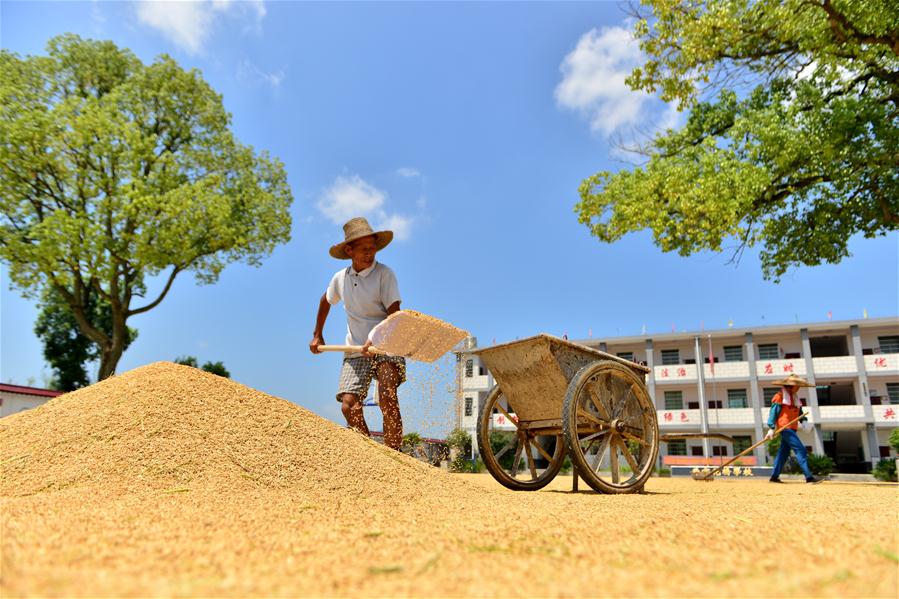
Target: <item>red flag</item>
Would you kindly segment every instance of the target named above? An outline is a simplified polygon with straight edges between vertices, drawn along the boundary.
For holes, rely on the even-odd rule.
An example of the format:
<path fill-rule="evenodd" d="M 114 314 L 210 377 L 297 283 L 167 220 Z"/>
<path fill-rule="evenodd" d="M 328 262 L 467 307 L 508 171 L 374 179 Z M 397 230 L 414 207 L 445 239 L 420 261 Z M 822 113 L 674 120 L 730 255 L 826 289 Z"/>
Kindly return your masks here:
<path fill-rule="evenodd" d="M 714 365 L 715 361 L 713 352 L 712 347 L 711 335 L 708 336 L 709 348 L 709 355 L 710 369 L 713 377 L 715 373 L 715 367 Z"/>

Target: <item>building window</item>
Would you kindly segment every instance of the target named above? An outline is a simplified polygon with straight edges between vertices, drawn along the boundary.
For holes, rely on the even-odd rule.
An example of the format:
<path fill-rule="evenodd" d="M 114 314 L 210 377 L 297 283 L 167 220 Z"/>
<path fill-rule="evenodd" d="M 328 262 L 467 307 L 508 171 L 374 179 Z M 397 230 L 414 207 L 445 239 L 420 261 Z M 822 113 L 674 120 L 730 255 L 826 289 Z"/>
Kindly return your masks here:
<path fill-rule="evenodd" d="M 464 400 L 465 401 L 464 408 L 464 414 L 467 418 L 473 415 L 473 399 L 470 397 L 465 397 Z"/>
<path fill-rule="evenodd" d="M 829 431 L 823 430 L 821 432 L 822 438 L 822 442 L 831 442 L 835 441 L 835 431 Z"/>
<path fill-rule="evenodd" d="M 709 403 L 709 409 L 722 409 L 722 402 L 719 400 L 710 400 Z"/>
<path fill-rule="evenodd" d="M 759 359 L 764 360 L 779 359 L 779 351 L 778 344 L 761 344 L 758 346 L 759 350 Z"/>
<path fill-rule="evenodd" d="M 878 336 L 878 340 L 880 353 L 899 353 L 899 336 Z"/>
<path fill-rule="evenodd" d="M 739 346 L 724 346 L 724 358 L 725 362 L 743 361 L 743 347 L 738 345 Z"/>
<path fill-rule="evenodd" d="M 662 365 L 676 365 L 680 364 L 679 351 L 677 348 L 672 350 L 661 350 Z"/>
<path fill-rule="evenodd" d="M 473 377 L 473 359 L 468 359 L 470 360 L 466 360 L 465 367 L 465 377 L 469 378 Z"/>
<path fill-rule="evenodd" d="M 479 366 L 479 375 L 482 376 L 486 375 L 486 370 L 483 366 Z"/>
<path fill-rule="evenodd" d="M 679 410 L 683 409 L 683 404 L 682 391 L 665 391 L 664 396 L 665 410 Z"/>
<path fill-rule="evenodd" d="M 734 438 L 733 447 L 734 455 L 737 455 L 743 451 L 749 448 L 752 444 L 751 436 L 738 436 L 737 435 L 733 436 L 733 440 Z"/>
<path fill-rule="evenodd" d="M 890 446 L 879 446 L 879 453 L 881 458 L 889 458 L 890 456 Z"/>
<path fill-rule="evenodd" d="M 763 390 L 763 403 L 764 407 L 771 407 L 774 396 L 779 392 L 779 389 L 775 387 L 764 387 Z"/>
<path fill-rule="evenodd" d="M 888 399 L 890 404 L 899 404 L 899 383 L 886 383 Z"/>
<path fill-rule="evenodd" d="M 744 408 L 748 407 L 747 394 L 745 389 L 727 389 L 728 403 L 728 408 Z"/>
<path fill-rule="evenodd" d="M 617 357 L 630 361 L 634 362 L 634 356 L 633 352 L 618 352 L 620 353 L 616 353 Z"/>
<path fill-rule="evenodd" d="M 704 455 L 702 446 L 692 446 L 690 447 L 691 453 L 691 455 L 695 457 L 700 457 Z"/>
<path fill-rule="evenodd" d="M 679 456 L 687 456 L 686 440 L 682 439 L 678 439 L 676 440 L 671 440 L 667 442 L 668 455 Z"/>
<path fill-rule="evenodd" d="M 727 456 L 728 454 L 727 450 L 727 446 L 721 445 L 712 445 L 712 456 Z"/>

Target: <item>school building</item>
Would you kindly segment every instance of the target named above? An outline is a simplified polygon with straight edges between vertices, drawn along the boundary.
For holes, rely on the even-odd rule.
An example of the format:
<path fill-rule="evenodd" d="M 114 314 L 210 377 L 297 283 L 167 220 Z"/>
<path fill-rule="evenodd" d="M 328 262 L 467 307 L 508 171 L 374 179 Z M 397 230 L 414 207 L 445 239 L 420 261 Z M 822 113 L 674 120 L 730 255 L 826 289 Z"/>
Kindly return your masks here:
<path fill-rule="evenodd" d="M 660 462 L 664 465 L 703 465 L 746 449 L 764 436 L 772 396 L 780 389 L 772 382 L 794 372 L 816 386 L 800 390 L 813 428 L 798 433 L 810 451 L 832 457 L 838 472 L 867 472 L 882 458 L 892 456 L 888 441 L 890 431 L 899 426 L 899 317 L 883 318 L 753 327 L 749 328 L 578 340 L 574 341 L 648 366 L 647 387 L 656 407 L 660 433 L 722 433 L 734 439 L 734 444 L 708 439 L 674 440 L 660 445 Z M 464 350 L 458 354 L 457 425 L 470 433 L 476 444 L 477 415 L 495 381 L 489 372 L 469 350 L 478 348 L 476 339 L 470 337 Z M 773 462 L 762 444 L 744 464 L 763 465 Z"/>
<path fill-rule="evenodd" d="M 63 394 L 59 391 L 12 384 L 4 384 L 0 383 L 0 417 L 2 417 L 22 411 L 35 408 L 45 403 L 54 397 Z"/>

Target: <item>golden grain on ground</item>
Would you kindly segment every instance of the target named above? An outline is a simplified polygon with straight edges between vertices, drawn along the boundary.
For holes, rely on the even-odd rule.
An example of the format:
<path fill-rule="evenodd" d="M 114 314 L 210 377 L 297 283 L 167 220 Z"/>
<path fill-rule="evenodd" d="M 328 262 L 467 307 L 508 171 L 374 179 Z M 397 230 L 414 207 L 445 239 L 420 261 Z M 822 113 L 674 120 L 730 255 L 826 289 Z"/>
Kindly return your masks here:
<path fill-rule="evenodd" d="M 566 493 L 571 478 L 561 477 L 543 492 L 515 494 L 482 475 L 450 475 L 387 449 L 292 404 L 196 369 L 158 362 L 0 420 L 0 463 L 2 467 L 2 592 L 3 596 L 297 595 L 424 595 L 539 596 L 624 594 L 896 596 L 897 578 L 896 486 L 885 485 L 771 485 L 755 481 L 721 481 L 703 485 L 690 480 L 650 479 L 646 494 L 611 496 Z"/>

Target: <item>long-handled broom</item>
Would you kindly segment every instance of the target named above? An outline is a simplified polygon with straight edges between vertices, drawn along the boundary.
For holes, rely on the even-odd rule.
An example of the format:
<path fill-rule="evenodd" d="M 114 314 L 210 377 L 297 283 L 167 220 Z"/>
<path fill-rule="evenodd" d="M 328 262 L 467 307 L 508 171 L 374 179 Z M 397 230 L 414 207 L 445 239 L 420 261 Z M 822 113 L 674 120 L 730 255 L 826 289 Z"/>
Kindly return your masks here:
<path fill-rule="evenodd" d="M 741 452 L 725 463 L 707 473 L 703 472 L 694 472 L 692 475 L 694 479 L 708 482 L 712 480 L 715 475 L 742 457 L 746 455 L 767 441 L 767 437 L 763 439 Z M 773 438 L 782 433 L 780 432 L 808 415 L 800 412 L 800 415 L 777 429 L 772 437 Z"/>

